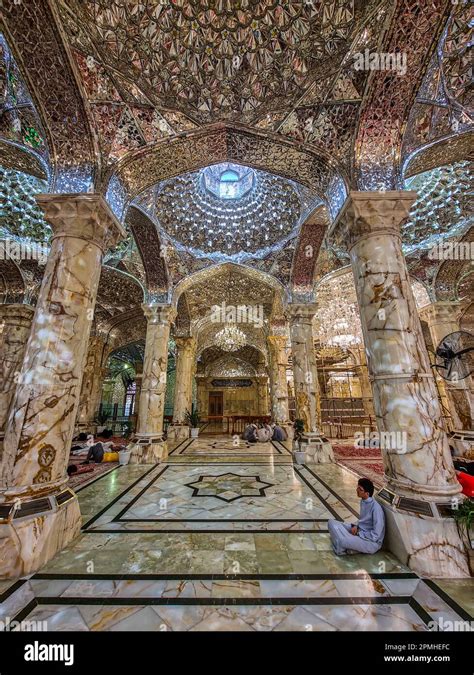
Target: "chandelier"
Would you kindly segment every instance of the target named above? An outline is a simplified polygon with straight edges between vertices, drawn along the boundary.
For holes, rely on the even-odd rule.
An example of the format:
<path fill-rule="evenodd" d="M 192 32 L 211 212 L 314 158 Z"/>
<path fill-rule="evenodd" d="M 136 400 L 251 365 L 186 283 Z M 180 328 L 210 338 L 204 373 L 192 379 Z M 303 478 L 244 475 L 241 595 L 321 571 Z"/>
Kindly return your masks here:
<path fill-rule="evenodd" d="M 315 333 L 321 345 L 330 348 L 340 348 L 344 350 L 363 344 L 362 332 L 358 307 L 356 299 L 352 275 L 346 274 L 328 280 L 319 288 L 319 304 L 315 319 Z"/>
<path fill-rule="evenodd" d="M 240 330 L 239 330 L 235 324 L 229 323 L 215 335 L 215 344 L 224 351 L 231 352 L 238 350 L 246 345 L 246 335 Z"/>

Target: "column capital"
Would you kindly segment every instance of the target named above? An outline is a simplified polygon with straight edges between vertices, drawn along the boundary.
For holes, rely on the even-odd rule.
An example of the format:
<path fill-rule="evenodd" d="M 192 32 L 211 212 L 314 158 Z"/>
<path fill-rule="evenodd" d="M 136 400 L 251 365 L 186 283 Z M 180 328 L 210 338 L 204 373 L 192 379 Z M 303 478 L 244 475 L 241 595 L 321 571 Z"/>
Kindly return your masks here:
<path fill-rule="evenodd" d="M 15 303 L 13 304 L 0 304 L 0 331 L 1 333 L 2 326 L 6 324 L 13 325 L 19 325 L 30 326 L 35 311 L 34 307 L 26 304 Z"/>
<path fill-rule="evenodd" d="M 284 349 L 286 346 L 287 342 L 287 338 L 286 336 L 276 335 L 269 335 L 268 337 L 267 335 L 267 340 L 270 346 L 275 348 L 278 349 Z"/>
<path fill-rule="evenodd" d="M 400 236 L 400 224 L 408 217 L 411 207 L 418 194 L 414 191 L 397 190 L 399 191 L 351 191 L 328 235 L 340 245 L 344 245 L 349 249 L 361 238 L 377 233 L 389 233 Z"/>
<path fill-rule="evenodd" d="M 165 325 L 167 324 L 171 324 L 176 315 L 176 311 L 173 305 L 156 303 L 145 303 L 141 305 L 148 323 Z"/>
<path fill-rule="evenodd" d="M 290 320 L 292 323 L 296 320 L 307 322 L 311 322 L 316 312 L 318 307 L 317 303 L 291 303 L 287 305 L 288 309 L 288 313 Z"/>
<path fill-rule="evenodd" d="M 463 303 L 460 301 L 436 301 L 422 308 L 419 312 L 420 318 L 427 322 L 430 325 L 448 323 L 458 323 L 464 307 Z"/>
<path fill-rule="evenodd" d="M 182 351 L 187 352 L 185 351 L 193 352 L 197 346 L 197 342 L 195 337 L 191 336 L 181 336 L 173 338 L 178 349 L 178 351 Z"/>
<path fill-rule="evenodd" d="M 53 238 L 64 236 L 68 236 L 89 241 L 97 246 L 104 252 L 126 236 L 126 231 L 113 213 L 102 195 L 95 193 L 78 193 L 74 194 L 36 194 L 36 200 L 44 214 L 45 218 L 52 227 L 54 232 Z"/>

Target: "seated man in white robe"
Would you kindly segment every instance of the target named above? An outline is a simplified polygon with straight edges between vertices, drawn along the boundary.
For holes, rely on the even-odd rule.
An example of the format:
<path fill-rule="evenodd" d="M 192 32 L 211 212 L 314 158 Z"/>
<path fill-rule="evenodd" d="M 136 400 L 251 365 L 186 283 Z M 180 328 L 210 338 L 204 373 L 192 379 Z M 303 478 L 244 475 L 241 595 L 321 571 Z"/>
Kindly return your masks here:
<path fill-rule="evenodd" d="M 271 430 L 268 430 L 265 426 L 261 425 L 262 426 L 259 426 L 256 432 L 257 436 L 258 442 L 264 443 L 269 441 L 271 436 Z"/>
<path fill-rule="evenodd" d="M 337 520 L 329 520 L 328 525 L 331 541 L 335 554 L 339 556 L 349 553 L 376 553 L 382 546 L 385 533 L 385 516 L 381 505 L 373 499 L 374 485 L 368 478 L 362 478 L 358 480 L 357 495 L 361 498 L 360 511 L 360 518 L 357 523 L 344 523 Z"/>

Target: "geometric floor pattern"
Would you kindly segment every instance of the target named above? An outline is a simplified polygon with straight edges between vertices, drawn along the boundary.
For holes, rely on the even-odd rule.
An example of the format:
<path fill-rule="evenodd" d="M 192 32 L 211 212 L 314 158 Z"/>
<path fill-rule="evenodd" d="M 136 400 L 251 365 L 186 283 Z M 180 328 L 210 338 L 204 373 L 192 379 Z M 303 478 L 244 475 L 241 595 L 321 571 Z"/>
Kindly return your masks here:
<path fill-rule="evenodd" d="M 239 474 L 228 472 L 227 473 L 214 475 L 200 475 L 196 481 L 184 485 L 193 489 L 192 497 L 214 497 L 225 502 L 230 502 L 247 497 L 266 497 L 265 489 L 272 486 L 272 483 L 267 483 L 261 480 L 260 476 L 255 475 Z"/>
<path fill-rule="evenodd" d="M 337 464 L 294 466 L 284 443 L 235 447 L 230 437 L 207 436 L 177 444 L 166 463 L 155 466 L 125 466 L 116 469 L 78 491 L 83 520 L 83 533 L 32 578 L 0 584 L 0 621 L 7 617 L 17 621 L 42 621 L 53 631 L 211 631 L 427 631 L 432 621 L 472 621 L 472 604 L 463 600 L 473 596 L 471 580 L 462 580 L 462 586 L 420 578 L 385 550 L 373 555 L 335 556 L 331 549 L 326 519 L 352 520 L 357 517 L 356 476 Z M 206 495 L 193 494 L 204 482 Z"/>

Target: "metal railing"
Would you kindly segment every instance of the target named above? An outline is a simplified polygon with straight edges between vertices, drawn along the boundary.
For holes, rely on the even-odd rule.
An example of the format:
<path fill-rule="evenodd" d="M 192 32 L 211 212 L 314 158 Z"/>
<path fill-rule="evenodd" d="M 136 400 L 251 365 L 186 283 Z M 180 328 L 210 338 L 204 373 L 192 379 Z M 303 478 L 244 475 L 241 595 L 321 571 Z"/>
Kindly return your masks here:
<path fill-rule="evenodd" d="M 376 431 L 375 418 L 368 416 L 357 422 L 349 421 L 343 418 L 328 420 L 322 422 L 322 431 L 325 436 L 332 439 L 345 439 L 354 438 L 356 432 L 363 432 L 367 427 L 371 431 Z"/>
<path fill-rule="evenodd" d="M 204 431 L 207 434 L 230 434 L 228 435 L 242 434 L 246 426 L 252 423 L 257 424 L 270 422 L 271 418 L 270 416 L 255 415 L 222 415 L 218 416 L 208 416 L 203 419 L 206 425 Z"/>

